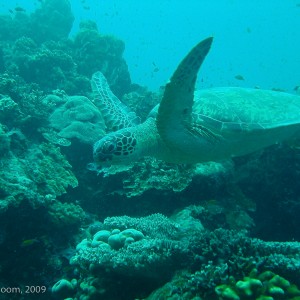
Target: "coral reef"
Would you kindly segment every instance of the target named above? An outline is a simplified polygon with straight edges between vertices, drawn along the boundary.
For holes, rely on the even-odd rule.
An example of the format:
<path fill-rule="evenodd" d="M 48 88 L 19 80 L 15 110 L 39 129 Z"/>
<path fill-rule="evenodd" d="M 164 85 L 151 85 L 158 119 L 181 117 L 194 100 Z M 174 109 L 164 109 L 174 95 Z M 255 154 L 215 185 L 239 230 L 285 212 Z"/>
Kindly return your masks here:
<path fill-rule="evenodd" d="M 120 181 L 122 186 L 122 194 L 126 195 L 127 198 L 140 196 L 146 192 L 154 189 L 158 190 L 180 192 L 186 189 L 191 184 L 192 180 L 199 181 L 203 179 L 212 177 L 217 178 L 225 176 L 230 173 L 232 166 L 229 162 L 222 163 L 216 162 L 212 162 L 204 164 L 188 165 L 180 165 L 168 164 L 162 161 L 149 157 L 145 157 L 145 158 L 137 162 L 127 166 L 120 166 L 112 167 L 100 170 L 108 178 L 105 184 L 106 193 L 113 192 L 108 190 L 114 186 L 111 181 Z"/>
<path fill-rule="evenodd" d="M 160 102 L 162 96 L 161 94 L 162 90 L 158 93 L 154 93 L 149 91 L 144 87 L 136 86 L 136 90 L 132 92 L 128 93 L 123 96 L 122 101 L 124 103 L 129 107 L 132 108 L 135 113 L 140 117 L 143 122 L 155 106 Z"/>
<path fill-rule="evenodd" d="M 49 118 L 50 126 L 58 130 L 59 130 L 58 135 L 60 137 L 68 139 L 77 138 L 80 142 L 84 143 L 91 144 L 95 143 L 99 138 L 105 134 L 105 127 L 103 119 L 100 113 L 93 103 L 87 98 L 82 96 L 74 96 L 72 97 L 68 97 L 63 105 L 57 107 L 54 111 Z"/>
<path fill-rule="evenodd" d="M 1 214 L 10 206 L 17 208 L 21 201 L 25 199 L 30 201 L 33 206 L 40 205 L 44 205 L 56 197 L 65 193 L 68 186 L 76 187 L 78 183 L 76 178 L 71 170 L 71 166 L 60 152 L 59 148 L 55 147 L 48 143 L 43 143 L 39 145 L 28 145 L 25 137 L 19 130 L 7 133 L 11 148 L 19 146 L 15 151 L 9 151 L 5 157 L 1 159 L 0 193 L 2 197 L 1 206 Z M 22 153 L 17 153 L 21 147 Z"/>
<path fill-rule="evenodd" d="M 277 145 L 258 153 L 226 162 L 215 162 L 193 165 L 172 165 L 148 158 L 122 168 L 103 169 L 97 176 L 85 167 L 92 161 L 91 145 L 112 127 L 104 125 L 102 109 L 93 94 L 90 84 L 91 75 L 97 71 L 103 72 L 115 95 L 143 120 L 158 113 L 153 107 L 160 101 L 162 90 L 157 93 L 149 92 L 146 88 L 132 83 L 123 54 L 126 44 L 118 38 L 101 33 L 93 21 L 83 21 L 78 32 L 69 37 L 73 21 L 70 0 L 44 0 L 39 2 L 37 10 L 30 14 L 21 10 L 0 17 L 0 254 L 0 282 L 2 287 L 33 285 L 46 286 L 45 298 L 50 299 L 177 299 L 211 300 L 224 299 L 299 299 L 300 246 L 298 242 L 287 242 L 300 239 L 299 228 L 300 160 L 297 146 Z M 20 299 L 20 295 L 1 294 L 2 300 Z"/>
<path fill-rule="evenodd" d="M 229 278 L 229 284 L 223 284 L 216 287 L 215 290 L 220 299 L 236 300 L 245 299 L 273 300 L 276 299 L 296 299 L 300 297 L 300 291 L 296 285 L 291 285 L 289 281 L 282 277 L 270 271 L 264 271 L 263 273 L 259 274 L 257 269 L 253 269 L 248 276 L 243 278 L 242 280 L 236 281 L 233 277 Z"/>
<path fill-rule="evenodd" d="M 126 216 L 116 217 L 109 217 L 105 219 L 103 223 L 105 228 L 118 228 L 124 230 L 130 228 L 134 228 L 140 231 L 144 234 L 152 238 L 171 239 L 175 238 L 179 233 L 179 228 L 178 224 L 173 222 L 163 215 L 158 213 L 149 216 L 137 218 L 130 217 Z"/>
<path fill-rule="evenodd" d="M 17 39 L 11 50 L 11 64 L 6 65 L 9 71 L 14 66 L 16 66 L 19 74 L 26 82 L 35 82 L 45 91 L 49 92 L 53 89 L 60 88 L 67 90 L 69 93 L 72 82 L 72 78 L 76 72 L 75 63 L 70 53 L 65 50 L 66 46 L 61 42 L 46 42 L 41 46 L 36 45 L 34 41 L 28 37 L 22 37 Z M 76 85 L 74 81 L 72 85 Z"/>
<path fill-rule="evenodd" d="M 86 219 L 86 215 L 82 208 L 78 205 L 71 203 L 62 203 L 58 201 L 51 203 L 49 207 L 49 213 L 51 221 L 54 224 L 58 227 L 65 228 L 63 227 L 70 226 L 80 224 Z"/>
<path fill-rule="evenodd" d="M 33 39 L 39 43 L 47 40 L 51 40 L 55 41 L 68 38 L 68 36 L 72 28 L 74 17 L 71 8 L 71 3 L 67 0 L 48 0 L 42 2 L 41 7 L 36 10 L 30 17 L 30 21 L 33 27 L 28 29 Z"/>
<path fill-rule="evenodd" d="M 1 101 L 0 120 L 10 128 L 23 126 L 24 131 L 33 133 L 39 126 L 46 124 L 48 118 L 56 104 L 49 98 L 45 97 L 44 92 L 40 90 L 38 86 L 34 83 L 26 84 L 20 76 L 16 75 L 11 75 L 7 73 L 0 74 L 0 85 Z"/>
<path fill-rule="evenodd" d="M 179 299 L 257 299 L 264 296 L 271 296 L 275 299 L 289 299 L 300 295 L 296 284 L 300 284 L 297 275 L 300 271 L 299 254 L 300 244 L 296 242 L 267 242 L 249 237 L 245 231 L 236 231 L 221 229 L 216 229 L 212 231 L 205 230 L 201 224 L 195 225 L 198 220 L 191 216 L 192 210 L 185 209 L 173 216 L 174 222 L 162 215 L 156 214 L 141 218 L 132 218 L 127 216 L 107 218 L 104 222 L 93 225 L 86 232 L 87 238 L 83 239 L 76 247 L 77 254 L 70 259 L 71 265 L 79 271 L 81 275 L 76 288 L 76 297 L 86 293 L 80 283 L 91 282 L 93 293 L 85 299 L 91 299 L 95 293 L 95 284 L 101 293 L 98 299 L 103 299 L 112 293 L 111 287 L 106 287 L 102 279 L 103 273 L 112 278 L 116 276 L 125 284 L 131 278 L 144 278 L 156 286 L 157 290 L 153 291 L 146 299 L 170 299 L 175 296 Z M 139 297 L 139 291 L 132 291 L 132 297 Z"/>
<path fill-rule="evenodd" d="M 122 56 L 125 46 L 124 42 L 112 36 L 106 35 L 101 35 L 98 30 L 96 23 L 89 21 L 81 22 L 79 31 L 74 38 L 74 46 L 76 50 L 74 55 L 78 68 L 78 72 L 90 78 L 93 73 L 100 71 L 104 74 L 107 79 L 112 90 L 117 97 L 123 96 L 124 91 L 129 91 L 131 81 L 126 62 L 124 60 Z"/>
<path fill-rule="evenodd" d="M 33 39 L 37 43 L 41 43 L 47 40 L 52 40 L 56 41 L 62 39 L 66 39 L 68 36 L 73 24 L 74 18 L 71 10 L 71 6 L 69 0 L 46 0 L 41 3 L 41 7 L 36 10 L 30 15 L 22 11 L 17 12 L 13 17 L 4 15 L 1 16 L 0 36 L 2 41 L 13 41 L 22 36 L 26 36 Z"/>
<path fill-rule="evenodd" d="M 83 270 L 93 270 L 93 272 L 99 272 L 102 270 L 107 270 L 128 276 L 137 276 L 154 277 L 158 278 L 162 276 L 162 270 L 165 270 L 165 277 L 173 268 L 175 260 L 179 263 L 186 251 L 185 243 L 179 243 L 175 237 L 175 232 L 178 231 L 177 226 L 162 215 L 157 214 L 138 219 L 127 217 L 117 217 L 104 220 L 103 229 L 95 234 L 91 240 L 85 239 L 76 246 L 77 254 L 71 259 L 71 264 L 79 267 Z"/>
<path fill-rule="evenodd" d="M 74 283 L 72 283 L 65 279 L 62 279 L 57 282 L 57 284 L 56 282 L 52 288 L 52 292 L 55 297 L 58 298 L 64 298 L 71 297 L 74 293 Z"/>
<path fill-rule="evenodd" d="M 62 14 L 69 4 L 65 5 L 68 1 L 47 0 L 43 2 L 43 7 L 30 16 L 25 15 L 28 22 L 33 24 L 36 29 L 23 32 L 15 31 L 15 34 L 20 34 L 12 39 L 6 34 L 5 29 L 0 27 L 0 35 L 3 35 L 2 49 L 2 58 L 3 62 L 2 71 L 14 76 L 18 75 L 28 84 L 37 84 L 39 89 L 51 94 L 52 90 L 61 89 L 73 95 L 78 94 L 87 95 L 90 91 L 90 85 L 89 81 L 92 74 L 97 71 L 102 71 L 108 79 L 111 87 L 115 94 L 120 97 L 125 93 L 130 91 L 130 86 L 131 82 L 126 63 L 122 57 L 124 49 L 124 43 L 118 39 L 112 36 L 101 35 L 98 31 L 95 24 L 90 22 L 83 22 L 81 25 L 81 30 L 75 35 L 73 39 L 67 38 L 71 28 L 70 21 L 71 17 L 66 13 L 63 25 L 56 21 L 53 24 L 53 18 Z M 39 19 L 45 14 L 51 13 L 49 17 L 39 21 Z M 18 16 L 11 20 L 14 25 Z M 51 10 L 55 4 L 58 4 L 56 9 Z M 57 12 L 59 8 L 63 12 Z M 59 31 L 55 28 L 59 25 Z"/>
<path fill-rule="evenodd" d="M 146 158 L 145 160 L 139 163 L 135 163 L 133 167 L 127 173 L 123 181 L 123 187 L 127 197 L 133 197 L 144 194 L 143 193 L 152 189 L 165 190 L 171 190 L 179 192 L 184 190 L 191 182 L 194 174 L 195 166 L 189 166 L 191 167 L 169 165 L 161 161 L 151 158 Z"/>

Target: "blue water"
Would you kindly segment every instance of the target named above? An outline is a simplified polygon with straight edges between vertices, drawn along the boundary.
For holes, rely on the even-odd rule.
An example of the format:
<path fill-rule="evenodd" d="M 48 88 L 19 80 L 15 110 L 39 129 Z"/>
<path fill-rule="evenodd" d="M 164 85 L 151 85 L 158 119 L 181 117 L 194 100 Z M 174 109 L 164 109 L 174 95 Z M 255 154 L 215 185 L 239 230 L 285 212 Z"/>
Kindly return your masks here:
<path fill-rule="evenodd" d="M 71 0 L 72 6 L 75 17 L 74 27 L 72 33 L 77 32 L 79 21 L 88 19 L 96 21 L 100 32 L 104 34 L 111 34 L 125 41 L 126 47 L 124 55 L 128 65 L 132 81 L 146 86 L 152 90 L 156 90 L 167 81 L 178 63 L 191 47 L 207 36 L 215 36 L 214 44 L 208 58 L 205 62 L 199 77 L 202 82 L 198 83 L 198 87 L 221 86 L 240 86 L 269 88 L 278 88 L 290 91 L 300 83 L 300 12 L 299 1 L 295 0 L 282 1 L 238 0 L 188 0 L 184 1 L 170 0 L 109 0 L 92 1 L 88 0 Z M 31 4 L 26 0 L 1 4 L 1 10 L 5 11 L 9 8 L 13 8 L 15 3 L 29 10 L 39 5 L 38 0 Z M 235 75 L 242 75 L 245 80 L 239 81 L 235 79 Z"/>

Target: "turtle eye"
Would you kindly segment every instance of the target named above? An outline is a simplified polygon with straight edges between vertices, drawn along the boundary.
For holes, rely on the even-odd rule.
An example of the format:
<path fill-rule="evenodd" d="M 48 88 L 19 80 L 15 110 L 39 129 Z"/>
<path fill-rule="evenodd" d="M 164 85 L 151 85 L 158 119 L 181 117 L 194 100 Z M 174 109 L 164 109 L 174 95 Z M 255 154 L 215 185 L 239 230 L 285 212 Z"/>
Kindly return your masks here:
<path fill-rule="evenodd" d="M 114 152 L 114 151 L 116 148 L 116 146 L 114 142 L 112 141 L 106 141 L 103 146 L 103 152 L 106 153 L 110 153 Z"/>

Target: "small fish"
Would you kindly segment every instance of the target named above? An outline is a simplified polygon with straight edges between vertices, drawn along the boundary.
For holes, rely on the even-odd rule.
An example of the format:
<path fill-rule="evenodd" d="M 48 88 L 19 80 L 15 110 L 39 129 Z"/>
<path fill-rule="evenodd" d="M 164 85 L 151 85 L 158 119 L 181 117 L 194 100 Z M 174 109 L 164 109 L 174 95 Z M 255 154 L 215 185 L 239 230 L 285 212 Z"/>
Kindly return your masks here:
<path fill-rule="evenodd" d="M 219 204 L 217 200 L 213 199 L 209 199 L 211 200 L 207 200 L 205 203 L 206 206 L 211 205 L 218 205 Z"/>
<path fill-rule="evenodd" d="M 291 149 L 296 150 L 300 150 L 300 140 L 298 139 L 294 139 L 290 140 L 284 143 L 287 144 Z"/>
<path fill-rule="evenodd" d="M 296 94 L 300 95 L 300 86 L 296 86 L 294 89 L 294 90 L 296 93 Z"/>
<path fill-rule="evenodd" d="M 28 240 L 23 240 L 21 244 L 22 249 L 23 248 L 31 246 L 37 243 L 39 243 L 39 240 L 37 239 L 26 239 Z"/>
<path fill-rule="evenodd" d="M 152 62 L 152 64 L 154 67 L 153 72 L 158 72 L 159 70 L 159 69 L 155 63 L 156 62 Z"/>
<path fill-rule="evenodd" d="M 243 76 L 241 75 L 236 75 L 234 78 L 238 80 L 245 80 Z"/>
<path fill-rule="evenodd" d="M 27 11 L 23 8 L 19 6 L 17 6 L 16 8 L 15 6 L 15 11 L 18 12 L 25 12 Z"/>
<path fill-rule="evenodd" d="M 280 92 L 285 92 L 285 90 L 281 88 L 278 88 L 274 87 L 270 90 Z"/>
<path fill-rule="evenodd" d="M 90 10 L 90 7 L 88 6 L 83 6 L 83 9 L 88 10 Z"/>
<path fill-rule="evenodd" d="M 12 14 L 15 12 L 11 9 L 9 9 L 9 12 Z"/>

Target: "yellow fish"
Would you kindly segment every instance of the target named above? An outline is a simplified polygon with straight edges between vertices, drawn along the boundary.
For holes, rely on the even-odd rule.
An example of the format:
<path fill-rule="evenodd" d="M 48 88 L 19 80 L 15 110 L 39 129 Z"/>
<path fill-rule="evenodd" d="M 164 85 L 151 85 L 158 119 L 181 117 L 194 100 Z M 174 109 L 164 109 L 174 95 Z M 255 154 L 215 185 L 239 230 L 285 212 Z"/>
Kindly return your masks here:
<path fill-rule="evenodd" d="M 40 242 L 39 241 L 38 239 L 26 239 L 28 240 L 23 240 L 21 244 L 21 247 L 28 247 L 33 245 Z"/>

